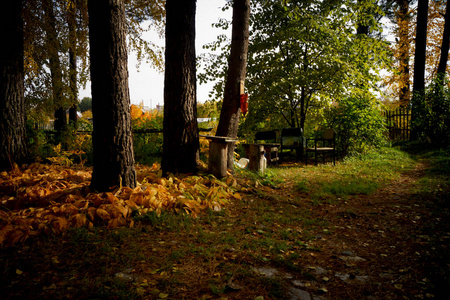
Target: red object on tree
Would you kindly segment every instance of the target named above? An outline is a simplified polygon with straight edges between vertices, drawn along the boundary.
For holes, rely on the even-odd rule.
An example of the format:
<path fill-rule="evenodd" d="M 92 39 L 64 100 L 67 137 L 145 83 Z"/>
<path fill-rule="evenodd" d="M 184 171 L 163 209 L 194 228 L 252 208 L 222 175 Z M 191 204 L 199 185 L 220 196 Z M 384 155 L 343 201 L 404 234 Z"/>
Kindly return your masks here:
<path fill-rule="evenodd" d="M 240 104 L 241 110 L 244 116 L 245 116 L 248 111 L 248 95 L 247 93 L 245 94 L 241 94 L 240 97 Z"/>

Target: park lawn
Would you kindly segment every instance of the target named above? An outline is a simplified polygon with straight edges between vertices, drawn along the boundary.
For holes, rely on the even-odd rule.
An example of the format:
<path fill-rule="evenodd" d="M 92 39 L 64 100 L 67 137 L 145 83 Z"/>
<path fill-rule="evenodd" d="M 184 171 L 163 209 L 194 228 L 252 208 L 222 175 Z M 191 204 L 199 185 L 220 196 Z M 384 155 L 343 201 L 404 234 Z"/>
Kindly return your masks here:
<path fill-rule="evenodd" d="M 121 225 L 99 222 L 77 228 L 68 227 L 61 231 L 47 230 L 0 250 L 0 277 L 2 296 L 6 299 L 49 298 L 92 299 L 297 299 L 300 295 L 327 299 L 364 299 L 445 298 L 449 293 L 450 259 L 450 189 L 448 152 L 436 152 L 413 156 L 393 148 L 383 148 L 357 158 L 348 158 L 335 165 L 305 166 L 293 163 L 271 168 L 262 176 L 243 171 L 236 174 L 236 181 L 226 177 L 223 186 L 210 178 L 197 186 L 190 181 L 184 185 L 196 190 L 203 185 L 223 194 L 222 201 L 213 205 L 204 205 L 198 210 L 180 206 L 177 213 L 172 205 L 158 212 L 138 211 Z M 80 186 L 83 179 L 67 171 Z M 198 195 L 187 190 L 188 195 Z"/>

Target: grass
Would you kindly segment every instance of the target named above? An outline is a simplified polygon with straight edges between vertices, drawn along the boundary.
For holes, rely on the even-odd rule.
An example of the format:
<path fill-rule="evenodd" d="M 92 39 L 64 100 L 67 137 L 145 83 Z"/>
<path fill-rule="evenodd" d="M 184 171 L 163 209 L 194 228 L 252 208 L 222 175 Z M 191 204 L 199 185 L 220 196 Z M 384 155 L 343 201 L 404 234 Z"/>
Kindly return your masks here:
<path fill-rule="evenodd" d="M 279 185 L 286 181 L 292 181 L 294 186 L 298 192 L 311 195 L 311 199 L 314 204 L 331 203 L 336 203 L 337 200 L 346 199 L 350 196 L 361 195 L 369 195 L 381 187 L 394 180 L 402 173 L 412 169 L 415 163 L 414 157 L 398 149 L 392 148 L 383 148 L 374 150 L 364 155 L 348 158 L 334 166 L 330 164 L 317 166 L 274 168 L 266 175 L 257 175 L 261 177 L 267 176 L 266 183 L 271 178 L 276 178 Z M 271 182 L 270 186 L 277 185 Z"/>
<path fill-rule="evenodd" d="M 242 198 L 221 211 L 208 211 L 195 218 L 185 214 L 151 213 L 135 218 L 136 227 L 111 230 L 100 228 L 71 230 L 63 236 L 49 236 L 18 246 L 0 251 L 2 290 L 12 298 L 59 298 L 65 296 L 69 298 L 162 299 L 208 299 L 212 298 L 253 299 L 262 295 L 266 300 L 287 297 L 286 279 L 261 276 L 252 271 L 254 266 L 272 266 L 293 274 L 302 281 L 314 283 L 315 275 L 308 271 L 307 266 L 324 263 L 323 267 L 336 268 L 340 273 L 353 270 L 346 266 L 341 270 L 337 256 L 342 249 L 351 248 L 352 234 L 360 233 L 367 220 L 384 224 L 378 215 L 371 219 L 371 213 L 376 213 L 377 206 L 363 208 L 372 210 L 363 216 L 353 204 L 389 185 L 404 173 L 412 171 L 417 163 L 416 158 L 397 149 L 384 148 L 359 157 L 348 158 L 336 165 L 302 166 L 272 168 L 264 175 L 257 175 L 244 171 L 239 174 L 241 184 L 247 187 L 248 192 L 242 194 Z M 447 152 L 425 155 L 431 167 L 424 177 L 417 180 L 413 193 L 436 197 L 448 191 L 448 169 L 443 168 L 449 161 Z M 229 288 L 230 280 L 238 283 L 242 289 Z M 358 243 L 352 250 L 362 252 L 366 249 Z M 379 233 L 373 226 L 367 230 L 371 236 Z M 357 231 L 346 229 L 346 225 L 359 226 Z M 376 267 L 374 257 L 370 264 L 359 268 Z M 392 287 L 381 284 L 384 294 Z M 121 273 L 133 279 L 127 280 L 117 275 Z M 399 209 L 386 206 L 385 212 Z M 380 256 L 372 246 L 368 251 Z M 345 288 L 335 290 L 346 290 L 351 286 L 346 283 Z M 409 219 L 400 224 L 412 224 Z M 394 224 L 398 230 L 403 230 L 399 224 Z M 366 289 L 379 289 L 377 285 Z M 346 245 L 341 245 L 347 236 Z M 334 209 L 340 213 L 331 214 Z M 386 234 L 394 234 L 385 229 Z"/>

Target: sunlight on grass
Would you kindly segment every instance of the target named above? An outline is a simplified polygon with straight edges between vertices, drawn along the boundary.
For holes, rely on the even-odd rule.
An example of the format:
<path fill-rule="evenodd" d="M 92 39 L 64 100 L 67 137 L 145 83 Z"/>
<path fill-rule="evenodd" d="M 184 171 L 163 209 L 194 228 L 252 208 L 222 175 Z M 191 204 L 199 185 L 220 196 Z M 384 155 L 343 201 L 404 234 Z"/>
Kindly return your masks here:
<path fill-rule="evenodd" d="M 341 198 L 345 198 L 352 195 L 369 195 L 379 188 L 399 177 L 401 173 L 409 170 L 414 167 L 415 163 L 414 159 L 408 154 L 395 148 L 384 148 L 374 150 L 364 155 L 347 158 L 335 166 L 329 164 L 314 166 L 304 166 L 284 168 L 275 168 L 271 169 L 271 176 L 275 178 L 294 182 L 294 186 L 298 192 L 310 194 L 313 203 L 320 203 L 324 201 L 332 202 L 337 199 Z"/>

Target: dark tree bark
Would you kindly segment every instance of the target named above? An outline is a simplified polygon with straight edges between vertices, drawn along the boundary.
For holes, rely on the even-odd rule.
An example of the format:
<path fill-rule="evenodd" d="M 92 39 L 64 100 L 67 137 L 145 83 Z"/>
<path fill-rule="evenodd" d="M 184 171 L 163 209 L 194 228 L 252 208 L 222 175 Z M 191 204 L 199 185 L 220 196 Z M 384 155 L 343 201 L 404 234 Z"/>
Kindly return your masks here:
<path fill-rule="evenodd" d="M 67 121 L 66 110 L 64 106 L 63 79 L 63 73 L 58 53 L 61 48 L 60 41 L 59 43 L 56 24 L 56 20 L 53 8 L 53 0 L 44 0 L 43 3 L 45 14 L 45 20 L 47 39 L 47 49 L 49 57 L 49 67 L 51 75 L 53 98 L 55 109 L 55 115 L 54 128 L 59 134 L 67 128 Z"/>
<path fill-rule="evenodd" d="M 409 0 L 397 0 L 398 12 L 397 18 L 397 22 L 399 30 L 398 34 L 399 38 L 399 65 L 400 79 L 399 100 L 401 107 L 407 107 L 410 103 L 410 70 L 409 66 L 410 54 L 409 55 L 410 46 L 408 30 L 409 18 Z"/>
<path fill-rule="evenodd" d="M 414 68 L 414 72 L 413 93 L 422 93 L 425 88 L 425 74 L 426 52 L 427 27 L 428 13 L 428 0 L 419 0 L 418 5 L 417 26 L 416 31 L 415 54 Z"/>
<path fill-rule="evenodd" d="M 164 99 L 163 144 L 162 167 L 163 173 L 189 173 L 197 171 L 197 161 L 199 157 L 199 142 L 196 103 L 196 63 L 195 40 L 195 22 L 196 0 L 186 0 L 182 1 L 172 0 L 166 0 L 166 37 L 165 68 Z"/>
<path fill-rule="evenodd" d="M 240 113 L 240 84 L 245 81 L 246 70 L 247 66 L 247 60 L 249 35 L 250 0 L 235 0 L 233 4 L 232 38 L 230 55 L 228 61 L 228 72 L 225 86 L 223 103 L 216 135 L 236 138 L 238 132 Z M 228 154 L 227 165 L 230 170 L 234 170 L 234 143 L 228 146 Z"/>
<path fill-rule="evenodd" d="M 421 97 L 424 97 L 425 83 L 425 75 L 426 53 L 427 24 L 428 16 L 428 0 L 418 0 L 418 9 L 416 32 L 415 51 L 414 70 L 413 93 L 411 117 L 411 121 L 413 126 L 418 117 L 417 112 L 417 106 L 419 101 Z M 416 140 L 418 136 L 418 128 L 412 126 L 410 138 L 412 140 Z"/>
<path fill-rule="evenodd" d="M 77 106 L 78 100 L 77 77 L 77 45 L 76 22 L 76 1 L 73 1 L 68 8 L 67 16 L 68 20 L 69 36 L 69 77 L 70 99 L 71 106 L 69 109 L 69 121 L 73 126 L 77 127 Z"/>
<path fill-rule="evenodd" d="M 438 76 L 442 77 L 446 77 L 445 76 L 447 65 L 449 48 L 450 44 L 450 14 L 448 1 L 447 0 L 446 8 L 445 19 L 443 35 L 440 59 L 437 72 Z"/>
<path fill-rule="evenodd" d="M 133 150 L 127 63 L 126 32 L 126 22 L 124 10 L 124 2 L 120 0 L 88 0 L 91 73 L 92 104 L 93 116 L 93 170 L 91 186 L 95 191 L 107 191 L 114 186 L 122 185 L 132 188 L 136 187 L 136 176 Z"/>
<path fill-rule="evenodd" d="M 3 48 L 3 52 L 0 56 L 0 169 L 9 169 L 13 167 L 15 163 L 20 164 L 25 161 L 27 152 L 25 126 L 24 85 L 24 74 L 23 57 L 24 53 L 23 36 L 22 1 L 18 0 L 16 1 L 7 1 L 3 2 L 0 12 L 0 29 L 2 32 L 1 37 L 8 43 Z"/>

